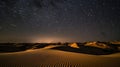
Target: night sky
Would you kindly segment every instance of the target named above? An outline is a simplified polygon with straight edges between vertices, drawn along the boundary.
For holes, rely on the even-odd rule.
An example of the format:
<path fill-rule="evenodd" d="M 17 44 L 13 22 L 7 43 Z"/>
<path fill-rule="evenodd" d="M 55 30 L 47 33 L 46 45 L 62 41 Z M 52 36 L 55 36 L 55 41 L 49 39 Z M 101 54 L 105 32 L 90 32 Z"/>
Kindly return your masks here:
<path fill-rule="evenodd" d="M 0 0 L 0 42 L 74 42 L 93 41 L 103 41 L 120 40 L 120 0 Z"/>

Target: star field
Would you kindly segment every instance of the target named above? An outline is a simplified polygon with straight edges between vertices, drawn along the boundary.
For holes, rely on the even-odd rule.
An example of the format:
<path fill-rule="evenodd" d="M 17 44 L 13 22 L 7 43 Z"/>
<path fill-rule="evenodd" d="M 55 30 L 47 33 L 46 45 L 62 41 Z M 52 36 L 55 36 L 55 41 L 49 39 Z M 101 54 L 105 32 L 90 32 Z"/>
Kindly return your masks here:
<path fill-rule="evenodd" d="M 46 39 L 51 40 L 54 42 L 71 42 L 78 41 L 76 42 L 87 41 L 105 41 L 116 40 L 120 40 L 120 30 L 119 32 L 120 26 L 120 1 L 118 0 L 0 0 L 0 42 L 44 42 L 46 41 L 42 41 Z"/>

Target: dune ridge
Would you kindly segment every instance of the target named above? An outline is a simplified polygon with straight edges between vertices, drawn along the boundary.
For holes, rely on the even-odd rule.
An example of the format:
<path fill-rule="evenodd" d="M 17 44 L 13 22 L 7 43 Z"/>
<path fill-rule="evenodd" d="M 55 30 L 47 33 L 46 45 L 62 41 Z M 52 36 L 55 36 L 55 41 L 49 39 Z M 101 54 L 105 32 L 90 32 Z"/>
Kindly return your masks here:
<path fill-rule="evenodd" d="M 95 46 L 91 45 L 91 41 L 89 47 L 88 45 L 86 47 L 86 44 L 88 44 L 90 43 L 59 43 L 45 43 L 39 44 L 41 43 L 26 44 L 24 43 L 20 44 L 20 42 L 18 46 L 18 44 L 11 45 L 17 47 L 13 47 L 19 49 L 20 51 L 14 51 L 12 52 L 7 50 L 7 52 L 4 52 L 6 51 L 0 53 L 0 67 L 32 67 L 64 67 L 118 67 L 120 66 L 119 61 L 120 63 L 120 56 L 119 49 L 115 49 L 120 46 L 118 44 L 116 45 L 107 43 L 103 43 L 104 44 L 103 46 L 101 45 L 97 45 L 97 44 L 101 43 L 102 45 L 102 42 L 93 43 L 94 45 Z M 110 47 L 108 48 L 100 48 L 104 46 L 105 45 L 108 46 Z M 97 53 L 96 55 L 96 52 L 99 52 L 102 51 L 102 53 Z M 24 46 L 24 50 L 21 50 L 20 50 L 21 48 L 23 49 Z M 96 48 L 95 44 L 98 46 Z M 6 49 L 6 44 L 5 47 Z M 9 49 L 11 48 L 10 46 Z M 3 48 L 3 45 L 2 46 Z M 96 50 L 98 51 L 95 51 Z M 92 53 L 93 52 L 95 53 Z"/>

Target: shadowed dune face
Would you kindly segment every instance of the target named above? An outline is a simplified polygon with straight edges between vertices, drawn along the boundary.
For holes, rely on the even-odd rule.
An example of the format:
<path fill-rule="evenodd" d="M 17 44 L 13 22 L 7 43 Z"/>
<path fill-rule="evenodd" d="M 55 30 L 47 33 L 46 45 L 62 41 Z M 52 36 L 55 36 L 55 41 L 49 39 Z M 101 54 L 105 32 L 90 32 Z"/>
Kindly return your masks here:
<path fill-rule="evenodd" d="M 116 53 L 120 52 L 120 45 L 116 44 L 118 45 L 104 43 L 102 42 L 88 42 L 84 43 L 1 43 L 0 46 L 0 53 L 4 53 L 15 52 L 19 52 L 28 50 L 33 49 L 31 50 L 43 48 L 57 50 L 65 51 L 70 52 L 81 53 L 85 54 L 98 55 L 107 55 Z"/>
<path fill-rule="evenodd" d="M 25 51 L 31 49 L 38 49 L 43 48 L 49 45 L 47 44 L 41 43 L 43 44 L 37 43 L 1 43 L 0 46 L 0 53 L 5 53 L 14 52 L 18 52 Z"/>
<path fill-rule="evenodd" d="M 119 53 L 111 50 L 107 50 L 94 47 L 90 47 L 84 46 L 86 47 L 81 47 L 80 49 L 78 48 L 74 48 L 67 46 L 62 46 L 53 48 L 52 49 L 64 51 L 71 52 L 80 53 L 94 55 L 107 55 L 115 53 Z"/>
<path fill-rule="evenodd" d="M 90 46 L 100 48 L 105 49 L 109 49 L 110 47 L 103 43 L 91 42 L 89 42 L 84 45 L 86 46 Z"/>
<path fill-rule="evenodd" d="M 95 42 L 92 42 L 83 44 L 80 43 L 76 44 L 78 43 L 69 44 L 65 46 L 65 45 L 57 47 L 52 48 L 52 49 L 65 51 L 79 53 L 87 54 L 96 55 L 107 55 L 111 54 L 118 53 L 120 52 L 118 47 L 114 46 L 114 43 L 113 45 L 112 43 L 113 46 L 112 46 L 109 44 Z"/>
<path fill-rule="evenodd" d="M 120 47 L 118 47 L 118 48 L 120 52 Z"/>
<path fill-rule="evenodd" d="M 87 46 L 85 45 L 86 43 L 53 43 L 22 43 L 14 44 L 16 43 L 9 44 L 10 43 L 6 44 L 0 44 L 0 50 L 2 50 L 0 54 L 0 64 L 4 65 L 1 67 L 114 67 L 119 67 L 120 57 L 119 48 L 120 46 L 112 44 L 104 44 L 106 45 L 110 47 L 111 48 L 104 48 L 93 46 Z M 3 50 L 3 49 L 1 47 L 6 48 L 8 48 Z M 118 49 L 115 48 L 117 47 Z M 15 49 L 12 49 L 13 48 Z M 13 53 L 14 52 L 16 53 Z M 9 66 L 10 65 L 12 66 Z M 26 66 L 27 65 L 29 66 Z"/>

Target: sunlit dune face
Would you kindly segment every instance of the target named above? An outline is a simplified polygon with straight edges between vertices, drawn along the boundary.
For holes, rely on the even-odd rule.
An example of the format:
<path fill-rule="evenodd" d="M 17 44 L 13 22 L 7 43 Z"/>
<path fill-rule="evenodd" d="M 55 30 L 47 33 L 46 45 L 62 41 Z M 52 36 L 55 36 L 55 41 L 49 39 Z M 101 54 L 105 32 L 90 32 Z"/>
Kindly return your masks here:
<path fill-rule="evenodd" d="M 120 41 L 112 41 L 114 42 L 109 42 L 112 44 L 120 44 Z"/>
<path fill-rule="evenodd" d="M 85 46 L 89 46 L 96 47 L 104 49 L 107 48 L 111 48 L 105 44 L 101 43 L 94 42 L 90 42 L 90 43 L 85 44 Z"/>
<path fill-rule="evenodd" d="M 28 49 L 30 50 L 26 50 L 26 52 L 31 52 L 35 50 L 32 49 Z"/>
<path fill-rule="evenodd" d="M 50 49 L 58 46 L 53 45 L 50 45 L 43 48 L 46 49 Z M 60 45 L 59 44 L 59 46 L 60 46 Z"/>
<path fill-rule="evenodd" d="M 71 47 L 74 48 L 78 48 L 80 47 L 76 44 L 78 43 L 73 43 L 68 45 Z"/>

